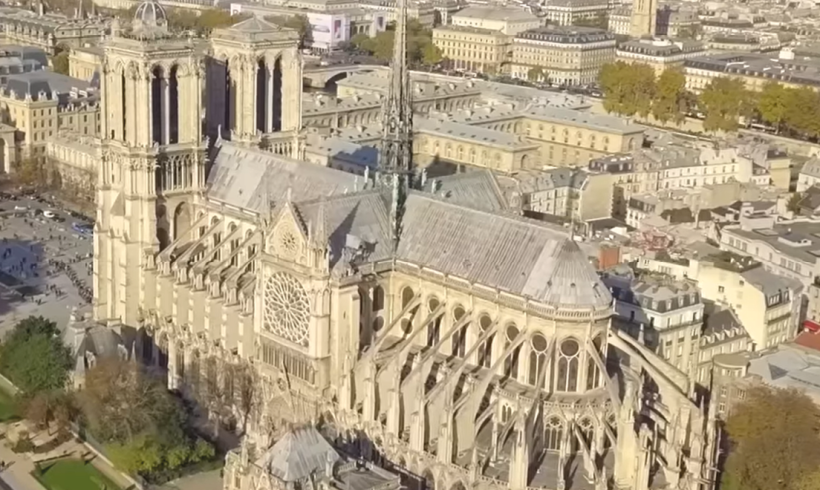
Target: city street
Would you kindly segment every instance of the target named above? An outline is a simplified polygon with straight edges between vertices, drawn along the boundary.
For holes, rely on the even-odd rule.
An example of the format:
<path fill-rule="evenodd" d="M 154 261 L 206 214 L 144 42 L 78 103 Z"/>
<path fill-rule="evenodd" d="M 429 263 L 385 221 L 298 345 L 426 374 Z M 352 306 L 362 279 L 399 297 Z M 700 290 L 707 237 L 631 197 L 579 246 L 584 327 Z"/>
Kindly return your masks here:
<path fill-rule="evenodd" d="M 72 308 L 90 305 L 92 282 L 92 262 L 91 255 L 93 248 L 91 233 L 83 233 L 73 228 L 74 223 L 89 226 L 88 222 L 70 215 L 65 211 L 34 199 L 0 200 L 0 335 L 4 334 L 18 321 L 30 315 L 41 315 L 56 322 L 61 329 L 66 325 Z M 54 213 L 54 217 L 48 218 L 42 213 Z"/>

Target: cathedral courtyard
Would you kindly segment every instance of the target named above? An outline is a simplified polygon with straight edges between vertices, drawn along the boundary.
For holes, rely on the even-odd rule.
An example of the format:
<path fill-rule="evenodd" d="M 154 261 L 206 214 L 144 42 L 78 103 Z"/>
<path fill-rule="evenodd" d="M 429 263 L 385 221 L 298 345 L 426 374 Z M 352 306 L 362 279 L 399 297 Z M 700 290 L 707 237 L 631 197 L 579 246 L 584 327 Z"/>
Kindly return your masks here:
<path fill-rule="evenodd" d="M 81 308 L 88 303 L 80 295 L 79 284 L 91 288 L 90 264 L 93 245 L 90 235 L 81 234 L 72 228 L 72 224 L 79 221 L 63 210 L 53 208 L 34 199 L 23 198 L 0 202 L 0 279 L 0 295 L 3 299 L 2 319 L 0 323 L 0 334 L 11 328 L 17 321 L 30 315 L 43 316 L 62 326 L 67 324 L 72 308 Z M 41 213 L 50 210 L 65 221 L 60 222 L 44 217 Z"/>

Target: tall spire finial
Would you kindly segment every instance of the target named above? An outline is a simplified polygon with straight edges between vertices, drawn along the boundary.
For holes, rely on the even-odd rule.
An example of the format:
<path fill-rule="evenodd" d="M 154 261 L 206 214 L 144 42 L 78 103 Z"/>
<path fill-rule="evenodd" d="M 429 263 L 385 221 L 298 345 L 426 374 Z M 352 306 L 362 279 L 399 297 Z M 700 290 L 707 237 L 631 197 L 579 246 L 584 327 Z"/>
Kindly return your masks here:
<path fill-rule="evenodd" d="M 378 174 L 383 178 L 383 184 L 392 186 L 391 226 L 394 248 L 398 244 L 402 216 L 407 190 L 412 184 L 412 120 L 411 85 L 407 65 L 407 0 L 396 0 L 396 21 L 390 79 L 387 96 L 384 102 L 382 118 L 383 128 Z"/>

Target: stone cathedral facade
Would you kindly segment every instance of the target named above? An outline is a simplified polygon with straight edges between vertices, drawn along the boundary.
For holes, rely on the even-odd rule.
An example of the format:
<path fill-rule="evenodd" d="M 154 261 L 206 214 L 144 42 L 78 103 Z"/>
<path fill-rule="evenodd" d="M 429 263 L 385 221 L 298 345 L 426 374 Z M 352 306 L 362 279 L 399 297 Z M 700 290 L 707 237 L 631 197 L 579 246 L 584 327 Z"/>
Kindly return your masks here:
<path fill-rule="evenodd" d="M 169 388 L 195 399 L 216 425 L 244 432 L 243 448 L 228 455 L 224 481 L 226 490 L 250 490 L 311 485 L 310 481 L 282 484 L 264 463 L 273 456 L 266 452 L 292 423 L 318 423 L 334 429 L 326 437 L 346 454 L 370 460 L 402 476 L 408 486 L 440 490 L 664 488 L 703 490 L 714 488 L 716 445 L 713 413 L 694 397 L 693 382 L 634 340 L 610 329 L 612 299 L 578 245 L 562 230 L 519 216 L 507 207 L 490 173 L 467 174 L 447 192 L 410 190 L 402 197 L 370 176 L 361 177 L 299 161 L 301 62 L 295 33 L 254 18 L 218 32 L 208 42 L 169 35 L 162 7 L 150 0 L 140 6 L 132 23 L 115 26 L 106 46 L 102 90 L 104 141 L 98 181 L 94 268 L 94 319 L 113 328 L 132 328 L 141 332 L 141 358 L 167 373 Z"/>

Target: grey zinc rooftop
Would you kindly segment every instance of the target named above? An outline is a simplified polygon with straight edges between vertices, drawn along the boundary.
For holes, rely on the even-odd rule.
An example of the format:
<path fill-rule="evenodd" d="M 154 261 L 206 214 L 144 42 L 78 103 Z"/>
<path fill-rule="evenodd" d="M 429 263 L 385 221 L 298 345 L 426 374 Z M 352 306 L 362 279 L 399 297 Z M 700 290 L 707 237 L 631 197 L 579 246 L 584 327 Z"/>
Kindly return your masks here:
<path fill-rule="evenodd" d="M 341 459 L 335 450 L 312 425 L 300 428 L 292 429 L 281 438 L 270 448 L 266 451 L 256 464 L 281 481 L 288 483 L 302 481 L 316 474 L 321 476 L 325 473 L 328 462 L 335 462 Z"/>
<path fill-rule="evenodd" d="M 47 98 L 51 99 L 54 93 L 63 94 L 67 94 L 75 90 L 82 91 L 86 91 L 93 88 L 90 82 L 49 71 L 41 70 L 32 72 L 10 75 L 7 78 L 5 89 L 9 91 L 13 91 L 18 97 L 25 97 L 26 93 L 34 99 L 38 99 L 40 92 L 46 93 Z"/>
<path fill-rule="evenodd" d="M 435 194 L 446 200 L 457 204 L 488 211 L 502 211 L 508 207 L 496 177 L 488 170 L 483 169 L 427 180 L 424 190 Z"/>
<path fill-rule="evenodd" d="M 508 21 L 537 21 L 538 19 L 535 15 L 521 8 L 494 6 L 478 6 L 474 5 L 463 9 L 452 16 L 454 21 L 460 18 L 494 19 Z"/>
<path fill-rule="evenodd" d="M 820 158 L 815 156 L 806 161 L 801 170 L 800 169 L 800 174 L 802 174 L 814 177 L 820 178 Z"/>
<path fill-rule="evenodd" d="M 575 110 L 558 107 L 548 106 L 540 106 L 529 108 L 524 114 L 534 119 L 550 122 L 555 122 L 582 127 L 588 127 L 600 130 L 623 134 L 640 133 L 644 131 L 645 127 L 630 123 L 623 118 L 612 116 L 596 114 Z"/>
<path fill-rule="evenodd" d="M 337 170 L 291 159 L 265 151 L 245 148 L 224 141 L 218 149 L 208 180 L 208 197 L 242 209 L 249 209 L 259 212 L 290 194 L 293 200 L 303 201 L 331 195 L 354 191 L 357 181 L 356 175 Z"/>
<path fill-rule="evenodd" d="M 430 119 L 419 116 L 414 116 L 413 121 L 414 131 L 443 136 L 473 144 L 506 148 L 514 150 L 519 149 L 538 149 L 538 144 L 527 141 L 521 136 L 491 129 L 450 121 L 445 121 L 438 119 Z"/>
<path fill-rule="evenodd" d="M 748 283 L 753 285 L 768 297 L 783 291 L 791 291 L 793 296 L 802 290 L 802 283 L 797 280 L 768 272 L 764 267 L 760 266 L 741 273 L 741 275 Z"/>
<path fill-rule="evenodd" d="M 731 234 L 749 240 L 761 240 L 778 251 L 792 258 L 813 266 L 820 255 L 820 222 L 792 222 L 790 223 L 776 224 L 772 229 L 750 230 L 745 230 L 739 227 L 732 226 L 724 229 Z M 811 243 L 801 246 L 795 246 L 791 244 L 790 235 L 808 239 Z"/>

